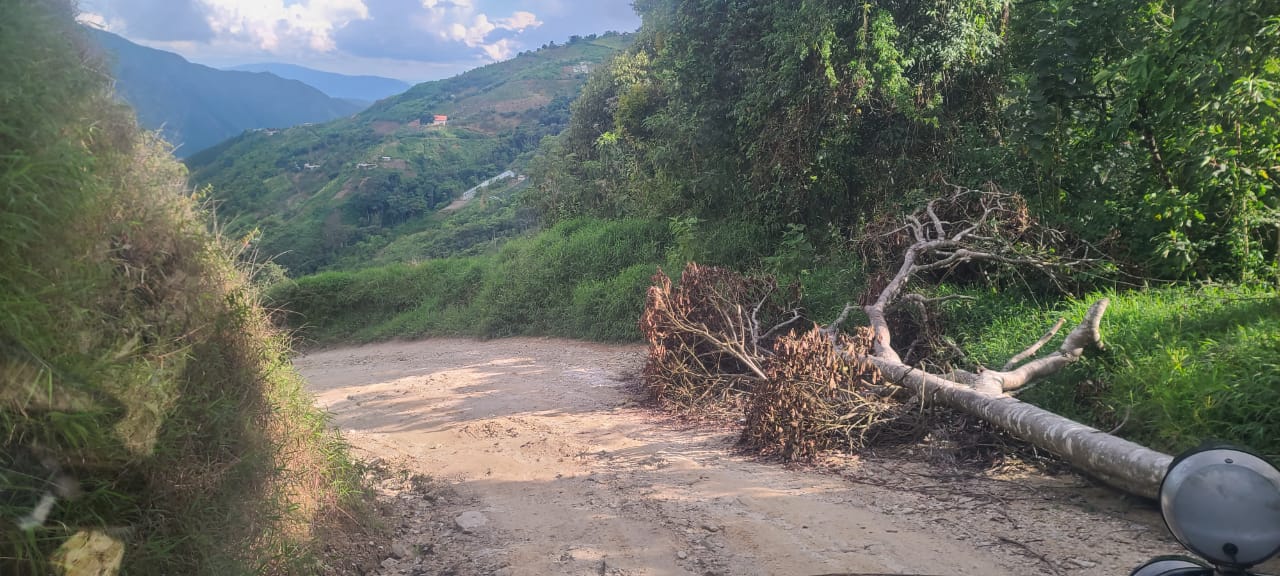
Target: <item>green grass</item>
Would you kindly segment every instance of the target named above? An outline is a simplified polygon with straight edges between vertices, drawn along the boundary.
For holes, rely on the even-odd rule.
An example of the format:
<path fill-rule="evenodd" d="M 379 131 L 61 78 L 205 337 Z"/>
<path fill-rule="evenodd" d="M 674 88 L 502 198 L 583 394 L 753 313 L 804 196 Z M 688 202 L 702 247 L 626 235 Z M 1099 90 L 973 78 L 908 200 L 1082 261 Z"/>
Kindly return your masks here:
<path fill-rule="evenodd" d="M 272 330 L 230 245 L 209 230 L 206 217 L 185 190 L 186 173 L 163 144 L 139 133 L 130 112 L 115 103 L 96 64 L 88 60 L 69 4 L 6 3 L 0 12 L 0 131 L 0 463 L 0 573 L 39 574 L 52 571 L 48 561 L 75 533 L 105 529 L 124 545 L 124 570 L 131 574 L 183 574 L 314 573 L 324 531 L 362 506 L 360 474 L 341 441 L 311 404 L 289 362 L 286 341 Z M 45 522 L 27 530 L 16 525 L 60 475 L 69 478 L 80 494 L 60 499 Z"/>
<path fill-rule="evenodd" d="M 604 221 L 585 219 L 564 222 L 540 233 L 508 241 L 493 253 L 477 256 L 434 259 L 418 264 L 400 264 L 341 272 L 327 272 L 276 284 L 268 294 L 272 304 L 288 311 L 285 320 L 297 328 L 299 337 L 319 343 L 362 341 L 435 335 L 464 335 L 486 337 L 537 334 L 583 337 L 609 341 L 635 340 L 640 336 L 635 326 L 649 280 L 664 257 L 669 238 L 665 225 L 645 220 Z"/>
<path fill-rule="evenodd" d="M 1123 422 L 1118 434 L 1158 449 L 1176 453 L 1211 438 L 1240 443 L 1273 457 L 1280 457 L 1280 292 L 1266 287 L 1168 287 L 1118 293 L 1103 293 L 1045 308 L 988 295 L 986 305 L 954 310 L 950 316 L 961 336 L 961 344 L 979 363 L 996 367 L 1036 339 L 1061 315 L 1071 327 L 1095 298 L 1107 296 L 1113 301 L 1102 323 L 1105 352 L 1091 356 L 1050 381 L 1025 393 L 1022 398 L 1051 410 L 1109 430 Z"/>

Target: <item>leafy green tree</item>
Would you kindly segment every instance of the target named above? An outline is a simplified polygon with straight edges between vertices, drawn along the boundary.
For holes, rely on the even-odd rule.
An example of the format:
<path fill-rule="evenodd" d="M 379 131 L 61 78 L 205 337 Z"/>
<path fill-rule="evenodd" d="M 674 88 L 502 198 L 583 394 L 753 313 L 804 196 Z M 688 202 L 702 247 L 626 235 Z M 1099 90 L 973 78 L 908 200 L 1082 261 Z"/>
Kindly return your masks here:
<path fill-rule="evenodd" d="M 1096 3 L 1071 0 L 1042 0 L 1022 4 L 1018 30 L 1026 92 L 1017 127 L 1036 166 L 1044 211 L 1062 214 L 1071 227 L 1100 242 L 1118 238 L 1117 247 L 1158 274 L 1168 277 L 1224 277 L 1242 281 L 1263 276 L 1276 277 L 1280 219 L 1273 178 L 1280 163 L 1280 32 L 1280 5 L 1266 0 L 1128 0 Z"/>
<path fill-rule="evenodd" d="M 878 209 L 897 202 L 936 173 L 960 164 L 961 151 L 991 146 L 997 138 L 993 111 L 1002 87 L 999 60 L 1008 8 L 1004 1 L 972 0 L 939 3 L 869 2 L 857 5 L 832 0 L 800 3 L 762 0 L 642 0 L 634 5 L 646 22 L 631 50 L 591 76 L 573 110 L 573 117 L 557 151 L 548 153 L 541 202 L 549 216 L 640 214 L 759 220 L 779 236 L 798 223 L 812 230 L 855 225 Z M 559 155 L 569 163 L 553 167 Z"/>

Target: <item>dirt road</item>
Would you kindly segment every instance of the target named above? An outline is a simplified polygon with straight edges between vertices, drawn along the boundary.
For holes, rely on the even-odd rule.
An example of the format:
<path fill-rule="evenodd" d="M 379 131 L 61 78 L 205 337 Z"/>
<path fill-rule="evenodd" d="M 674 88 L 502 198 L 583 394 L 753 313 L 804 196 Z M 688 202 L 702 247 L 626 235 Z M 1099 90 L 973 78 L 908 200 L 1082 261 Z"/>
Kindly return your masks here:
<path fill-rule="evenodd" d="M 944 575 L 1123 574 L 1153 555 L 1179 552 L 1148 505 L 1131 503 L 1074 476 L 974 474 L 915 461 L 846 458 L 822 469 L 795 470 L 735 453 L 735 433 L 687 426 L 638 404 L 628 382 L 642 364 L 642 349 L 546 339 L 513 339 L 496 341 L 446 340 L 384 344 L 310 354 L 295 361 L 316 395 L 365 458 L 379 458 L 436 479 L 430 486 L 391 482 L 388 496 L 398 503 L 398 524 L 380 574 L 616 575 L 798 575 L 855 572 L 923 573 Z"/>

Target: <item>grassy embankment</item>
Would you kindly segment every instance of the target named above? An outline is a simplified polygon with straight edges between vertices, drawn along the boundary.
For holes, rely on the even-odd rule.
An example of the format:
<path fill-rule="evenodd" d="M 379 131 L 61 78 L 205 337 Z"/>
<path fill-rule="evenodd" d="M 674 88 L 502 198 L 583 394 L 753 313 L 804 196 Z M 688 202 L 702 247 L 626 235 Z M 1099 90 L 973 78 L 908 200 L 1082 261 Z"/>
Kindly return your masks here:
<path fill-rule="evenodd" d="M 1091 302 L 1105 295 L 1113 300 L 1102 325 L 1105 349 L 1022 395 L 1023 399 L 1107 430 L 1119 427 L 1118 434 L 1152 447 L 1175 452 L 1214 438 L 1237 442 L 1275 458 L 1280 458 L 1280 331 L 1280 291 L 1266 287 L 1224 286 L 1190 287 L 1182 286 L 1094 294 L 1043 306 L 997 299 L 954 314 L 958 340 L 977 363 L 997 367 L 1043 334 L 1058 316 L 1077 321 Z"/>
<path fill-rule="evenodd" d="M 163 144 L 138 131 L 131 112 L 113 100 L 107 78 L 89 54 L 69 4 L 19 2 L 0 7 L 0 13 L 0 233 L 0 573 L 17 574 L 58 571 L 53 565 L 75 555 L 75 543 L 100 545 L 99 567 L 121 563 L 129 574 L 264 574 L 314 573 L 325 534 L 361 511 L 360 476 L 341 439 L 329 430 L 325 416 L 314 409 L 288 359 L 288 343 L 268 324 L 245 268 L 234 261 L 236 247 L 209 230 L 206 215 L 185 191 L 186 172 Z M 43 519 L 38 502 L 48 493 L 59 497 Z"/>

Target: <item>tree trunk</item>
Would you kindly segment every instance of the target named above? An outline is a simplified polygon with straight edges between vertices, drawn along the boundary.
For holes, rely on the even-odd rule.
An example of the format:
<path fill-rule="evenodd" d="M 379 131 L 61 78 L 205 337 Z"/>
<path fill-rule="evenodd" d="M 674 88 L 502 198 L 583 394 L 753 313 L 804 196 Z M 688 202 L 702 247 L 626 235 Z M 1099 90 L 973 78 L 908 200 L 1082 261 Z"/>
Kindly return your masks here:
<path fill-rule="evenodd" d="M 913 390 L 928 402 L 936 403 L 960 410 L 989 422 L 1016 437 L 1059 456 L 1082 471 L 1126 492 L 1152 499 L 1157 497 L 1160 484 L 1172 458 L 1167 455 L 1092 428 L 1005 395 L 990 395 L 908 366 L 871 356 L 868 361 L 879 368 L 886 379 Z"/>

